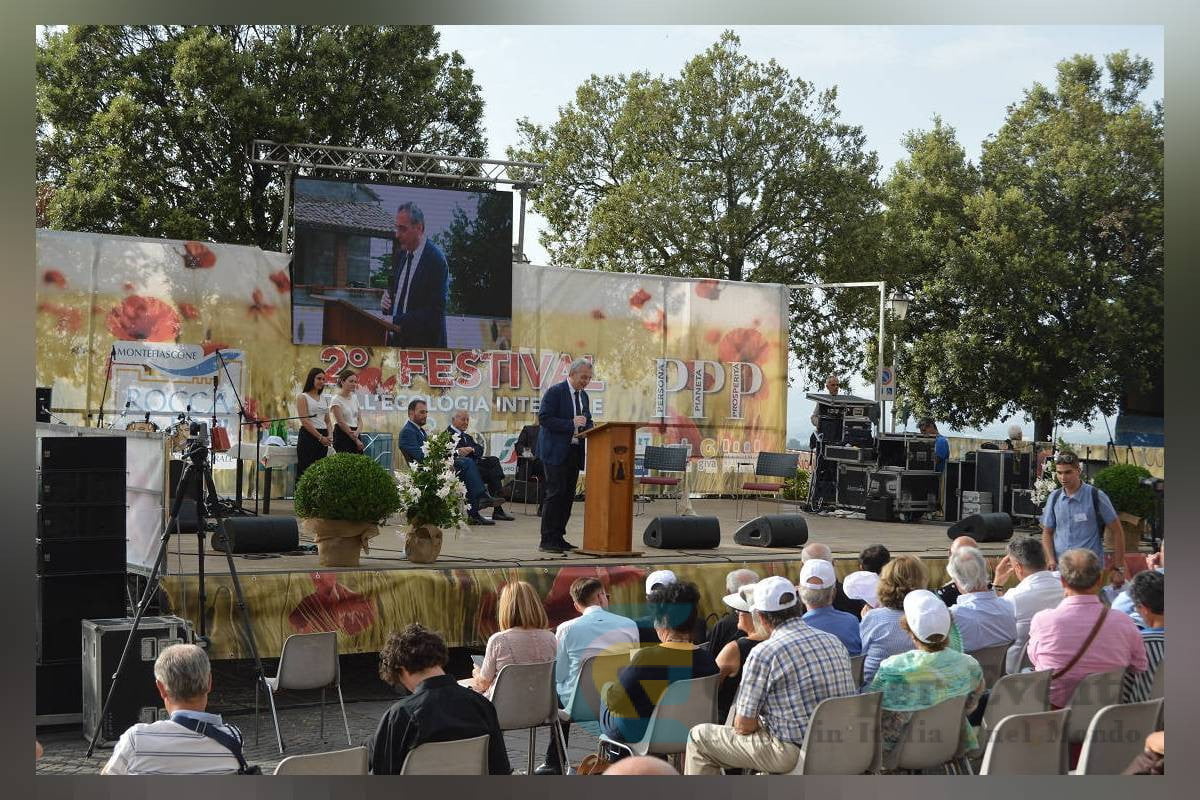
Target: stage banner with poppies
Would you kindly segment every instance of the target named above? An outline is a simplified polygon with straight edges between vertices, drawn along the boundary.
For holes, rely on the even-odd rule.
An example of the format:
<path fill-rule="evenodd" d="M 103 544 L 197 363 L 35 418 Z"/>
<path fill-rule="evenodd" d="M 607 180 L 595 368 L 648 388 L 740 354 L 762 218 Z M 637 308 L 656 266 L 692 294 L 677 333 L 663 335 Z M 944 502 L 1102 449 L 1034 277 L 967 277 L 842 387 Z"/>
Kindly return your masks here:
<path fill-rule="evenodd" d="M 523 426 L 535 422 L 541 393 L 564 377 L 571 359 L 583 355 L 595 360 L 595 380 L 589 391 L 595 419 L 645 422 L 638 443 L 686 444 L 691 447 L 690 488 L 698 492 L 728 492 L 743 479 L 737 473 L 758 451 L 783 449 L 786 416 L 787 294 L 784 286 L 683 279 L 514 264 L 512 285 L 493 289 L 512 293 L 513 323 L 496 327 L 489 350 L 409 349 L 355 345 L 297 345 L 293 343 L 289 256 L 252 247 L 43 230 L 37 231 L 37 386 L 52 386 L 55 413 L 73 423 L 92 424 L 103 402 L 106 424 L 120 416 L 131 397 L 119 358 L 110 363 L 115 344 L 132 342 L 169 344 L 207 359 L 218 351 L 240 351 L 239 397 L 252 420 L 295 417 L 295 398 L 309 369 L 321 366 L 331 377 L 348 368 L 358 372 L 363 431 L 397 436 L 406 421 L 408 401 L 419 397 L 430 404 L 430 430 L 445 429 L 454 410 L 470 412 L 470 428 L 505 462 L 513 461 L 510 443 Z M 188 411 L 203 421 L 207 405 L 188 393 L 142 391 L 124 421 L 147 411 L 168 418 Z M 233 400 L 218 389 L 220 412 Z M 227 476 L 217 476 L 218 489 L 226 490 Z"/>

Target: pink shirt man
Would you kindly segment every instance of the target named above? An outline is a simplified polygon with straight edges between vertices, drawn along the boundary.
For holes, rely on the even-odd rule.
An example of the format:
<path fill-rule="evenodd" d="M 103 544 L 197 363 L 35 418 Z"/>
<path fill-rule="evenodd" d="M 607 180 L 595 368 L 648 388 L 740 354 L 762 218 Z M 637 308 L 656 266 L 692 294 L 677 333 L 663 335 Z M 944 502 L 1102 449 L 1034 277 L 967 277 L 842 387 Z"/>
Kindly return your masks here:
<path fill-rule="evenodd" d="M 1030 624 L 1028 654 L 1035 669 L 1058 669 L 1066 665 L 1078 651 L 1094 626 L 1101 609 L 1107 614 L 1106 620 L 1087 650 L 1068 672 L 1050 684 L 1050 703 L 1056 707 L 1064 707 L 1069 703 L 1078 683 L 1087 675 L 1123 668 L 1139 672 L 1147 669 L 1148 664 L 1142 639 L 1137 627 L 1127 615 L 1107 609 L 1096 595 L 1068 595 L 1054 608 L 1041 611 L 1034 615 Z"/>

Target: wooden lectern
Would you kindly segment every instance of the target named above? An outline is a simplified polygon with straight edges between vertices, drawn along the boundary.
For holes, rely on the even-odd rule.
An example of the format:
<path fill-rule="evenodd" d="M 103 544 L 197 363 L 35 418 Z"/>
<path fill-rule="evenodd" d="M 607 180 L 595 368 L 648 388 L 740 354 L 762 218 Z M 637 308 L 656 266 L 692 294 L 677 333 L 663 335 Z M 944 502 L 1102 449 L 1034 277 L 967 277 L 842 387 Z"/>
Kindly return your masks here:
<path fill-rule="evenodd" d="M 642 551 L 632 551 L 632 528 L 635 451 L 634 432 L 642 424 L 626 422 L 604 422 L 579 435 L 586 440 L 585 505 L 583 546 L 577 552 L 599 556 L 641 556 Z"/>
<path fill-rule="evenodd" d="M 352 344 L 386 346 L 388 332 L 400 333 L 401 329 L 390 321 L 363 309 L 343 298 L 317 295 L 313 298 L 323 302 L 322 344 Z"/>

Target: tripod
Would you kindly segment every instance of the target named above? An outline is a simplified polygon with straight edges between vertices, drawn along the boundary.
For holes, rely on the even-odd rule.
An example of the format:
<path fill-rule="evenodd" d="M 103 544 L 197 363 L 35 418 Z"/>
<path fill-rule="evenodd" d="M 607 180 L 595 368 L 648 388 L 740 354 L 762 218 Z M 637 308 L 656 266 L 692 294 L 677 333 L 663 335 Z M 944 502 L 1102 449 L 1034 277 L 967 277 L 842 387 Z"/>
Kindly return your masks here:
<path fill-rule="evenodd" d="M 217 498 L 211 467 L 207 460 L 209 449 L 206 442 L 198 438 L 191 441 L 185 464 L 172 504 L 169 520 L 162 533 L 156 558 L 137 608 L 129 634 L 112 677 L 107 695 L 85 757 L 91 758 L 101 734 L 106 717 L 124 666 L 134 642 L 141 620 L 160 586 L 161 574 L 166 562 L 169 540 L 173 531 L 179 533 L 179 515 L 184 497 L 183 491 L 193 470 L 202 471 L 197 513 L 202 521 L 199 527 L 199 581 L 198 606 L 201 646 L 206 647 L 208 642 L 205 634 L 204 541 L 206 509 L 211 508 L 218 528 L 222 522 L 219 504 L 207 504 L 205 494 Z M 257 650 L 231 548 L 226 545 L 225 554 L 246 643 L 255 664 L 256 673 L 255 681 L 262 684 L 271 697 L 262 663 Z M 279 744 L 282 753 L 281 738 Z"/>

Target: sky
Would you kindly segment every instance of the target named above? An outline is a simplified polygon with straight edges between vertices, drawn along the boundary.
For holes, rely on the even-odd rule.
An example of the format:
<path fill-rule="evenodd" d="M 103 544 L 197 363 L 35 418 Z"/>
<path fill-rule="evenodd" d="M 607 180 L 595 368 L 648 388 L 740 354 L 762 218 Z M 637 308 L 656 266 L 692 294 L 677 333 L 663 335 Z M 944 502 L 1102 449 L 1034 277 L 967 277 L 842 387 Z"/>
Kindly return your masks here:
<path fill-rule="evenodd" d="M 1142 101 L 1149 103 L 1163 98 L 1163 28 L 1154 26 L 731 26 L 741 39 L 743 53 L 757 61 L 772 59 L 819 90 L 837 86 L 837 105 L 845 122 L 863 126 L 869 148 L 879 154 L 881 181 L 904 154 L 901 138 L 910 131 L 930 128 L 935 114 L 955 129 L 969 159 L 977 162 L 984 139 L 1002 126 L 1007 107 L 1037 82 L 1053 87 L 1057 62 L 1080 52 L 1098 57 L 1124 49 L 1150 60 L 1156 71 Z M 522 116 L 544 126 L 555 122 L 560 108 L 573 100 L 575 89 L 591 76 L 647 71 L 655 75 L 676 76 L 687 61 L 716 42 L 725 26 L 438 26 L 443 50 L 458 50 L 475 73 L 485 104 L 484 121 L 491 159 L 505 159 L 506 147 L 518 144 L 516 122 Z M 818 388 L 799 385 L 800 374 L 794 371 L 788 399 L 788 436 L 807 441 L 812 404 L 803 395 Z M 1032 438 L 1032 421 L 1018 417 L 999 420 L 981 429 L 948 430 L 943 424 L 942 433 L 1003 438 L 1010 423 L 1022 424 L 1026 438 Z M 527 214 L 524 252 L 534 264 L 548 264 L 548 257 L 536 239 L 544 221 L 531 211 Z M 1091 432 L 1078 425 L 1059 430 L 1064 439 L 1080 443 L 1102 443 L 1110 439 L 1102 416 L 1096 416 Z M 873 388 L 851 381 L 851 389 L 858 395 L 873 396 Z"/>

